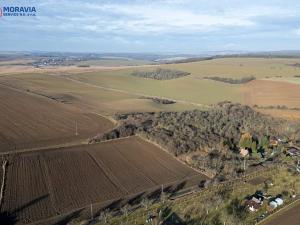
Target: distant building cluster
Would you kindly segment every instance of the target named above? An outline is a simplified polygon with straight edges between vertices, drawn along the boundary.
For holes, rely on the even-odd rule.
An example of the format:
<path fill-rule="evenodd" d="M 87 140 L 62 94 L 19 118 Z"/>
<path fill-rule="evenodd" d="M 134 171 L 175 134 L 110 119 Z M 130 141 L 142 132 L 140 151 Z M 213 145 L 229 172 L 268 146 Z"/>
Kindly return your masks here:
<path fill-rule="evenodd" d="M 36 67 L 56 66 L 67 66 L 74 65 L 76 61 L 77 62 L 83 61 L 88 59 L 79 58 L 75 57 L 51 57 L 49 58 L 42 58 L 32 63 L 33 66 Z"/>

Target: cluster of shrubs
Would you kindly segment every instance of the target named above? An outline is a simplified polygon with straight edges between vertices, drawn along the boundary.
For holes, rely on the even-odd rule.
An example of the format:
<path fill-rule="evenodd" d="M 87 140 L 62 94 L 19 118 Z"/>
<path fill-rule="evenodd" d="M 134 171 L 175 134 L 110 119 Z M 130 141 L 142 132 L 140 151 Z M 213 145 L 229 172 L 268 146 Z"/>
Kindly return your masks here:
<path fill-rule="evenodd" d="M 154 98 L 150 97 L 146 97 L 143 99 L 149 99 L 158 104 L 164 104 L 168 105 L 169 104 L 175 104 L 176 102 L 176 101 L 168 99 L 159 98 L 153 97 Z"/>
<path fill-rule="evenodd" d="M 291 110 L 300 111 L 300 108 L 294 107 L 290 108 L 285 105 L 278 105 L 272 106 L 274 105 L 266 106 L 261 106 L 255 105 L 252 107 L 260 109 L 272 109 L 287 110 Z"/>
<path fill-rule="evenodd" d="M 212 176 L 228 174 L 239 173 L 242 163 L 239 154 L 239 143 L 243 133 L 248 132 L 257 139 L 265 135 L 274 136 L 289 136 L 288 131 L 293 132 L 294 136 L 300 139 L 300 128 L 299 124 L 293 125 L 299 129 L 291 129 L 289 122 L 282 119 L 274 119 L 255 111 L 248 106 L 244 106 L 239 104 L 233 104 L 229 102 L 223 102 L 208 110 L 197 110 L 181 112 L 162 112 L 140 113 L 118 114 L 114 117 L 119 121 L 121 125 L 103 136 L 92 139 L 91 142 L 97 142 L 105 140 L 123 137 L 137 134 L 162 146 L 177 157 L 182 154 L 191 155 L 191 160 L 190 164 L 198 169 L 203 170 Z M 206 154 L 198 154 L 199 152 Z M 221 175 L 220 179 L 223 179 Z"/>
<path fill-rule="evenodd" d="M 177 70 L 173 70 L 167 69 L 157 68 L 156 70 L 152 71 L 134 71 L 133 70 L 132 75 L 138 77 L 154 79 L 159 80 L 166 80 L 179 78 L 181 77 L 190 75 L 190 73 L 182 71 Z"/>
<path fill-rule="evenodd" d="M 198 62 L 203 61 L 216 59 L 218 57 L 192 57 L 194 58 L 190 58 L 173 60 L 165 62 L 165 64 L 174 64 L 174 63 L 178 64 L 183 63 Z"/>
<path fill-rule="evenodd" d="M 300 67 L 300 63 L 296 63 L 294 64 L 290 64 L 290 66 L 299 67 Z"/>
<path fill-rule="evenodd" d="M 251 76 L 240 78 L 242 79 L 237 79 L 222 77 L 212 76 L 214 77 L 204 77 L 204 79 L 208 79 L 221 82 L 233 84 L 240 84 L 247 83 L 251 81 L 257 79 L 253 76 Z"/>

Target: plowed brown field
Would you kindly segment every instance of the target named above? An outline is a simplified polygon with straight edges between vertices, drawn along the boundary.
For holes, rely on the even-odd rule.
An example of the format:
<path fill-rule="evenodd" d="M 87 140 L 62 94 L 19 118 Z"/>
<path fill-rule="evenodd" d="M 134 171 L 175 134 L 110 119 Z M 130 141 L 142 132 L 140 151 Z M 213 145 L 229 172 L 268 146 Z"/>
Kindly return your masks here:
<path fill-rule="evenodd" d="M 170 155 L 159 148 L 137 137 L 132 137 L 91 145 L 83 145 L 57 149 L 11 154 L 7 156 L 9 162 L 5 187 L 3 203 L 0 211 L 15 215 L 20 224 L 27 224 L 70 212 L 74 210 L 89 206 L 92 203 L 103 203 L 125 198 L 141 193 L 149 193 L 158 188 L 163 184 L 166 186 L 172 185 L 175 187 L 184 181 L 195 184 L 195 181 L 207 178 L 186 166 L 175 159 Z"/>
<path fill-rule="evenodd" d="M 65 143 L 75 140 L 86 138 L 106 131 L 112 128 L 113 124 L 109 121 L 97 115 L 89 113 L 85 113 L 74 109 L 69 106 L 44 97 L 37 96 L 16 90 L 0 85 L 0 152 L 5 152 L 19 149 L 39 147 Z M 76 137 L 76 122 L 78 134 Z"/>
<path fill-rule="evenodd" d="M 296 107 L 300 107 L 300 85 L 286 82 L 273 81 L 263 80 L 255 80 L 250 82 L 243 86 L 242 90 L 245 98 L 245 102 L 250 105 L 269 106 L 273 106 L 282 105 L 286 106 L 290 108 Z"/>
<path fill-rule="evenodd" d="M 261 80 L 255 80 L 242 86 L 241 90 L 244 97 L 244 103 L 253 106 L 253 105 L 264 106 L 275 106 L 275 109 L 259 109 L 260 112 L 276 117 L 280 117 L 288 119 L 294 119 L 299 120 L 300 116 L 300 112 L 295 110 L 284 110 L 276 109 L 276 106 L 286 106 L 289 108 L 300 108 L 300 85 L 298 84 L 291 83 L 279 81 Z"/>

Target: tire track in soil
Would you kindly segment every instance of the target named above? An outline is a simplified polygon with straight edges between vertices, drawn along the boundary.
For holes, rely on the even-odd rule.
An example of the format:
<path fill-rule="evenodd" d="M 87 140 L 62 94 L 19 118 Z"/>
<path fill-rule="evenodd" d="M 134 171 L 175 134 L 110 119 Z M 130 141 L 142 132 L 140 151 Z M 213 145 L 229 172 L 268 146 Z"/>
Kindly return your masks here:
<path fill-rule="evenodd" d="M 175 177 L 181 177 L 179 178 L 189 177 L 189 176 L 185 174 L 181 171 L 177 170 L 176 171 L 171 169 L 168 165 L 164 159 L 157 157 L 157 155 L 152 152 L 154 151 L 149 151 L 149 149 L 145 148 L 143 148 L 143 145 L 141 143 L 139 139 L 138 140 L 138 144 L 142 146 L 140 147 L 144 149 L 142 150 L 144 151 L 151 155 L 159 164 L 161 166 L 167 171 L 171 172 L 170 173 L 175 175 Z"/>
<path fill-rule="evenodd" d="M 123 159 L 131 165 L 132 165 L 133 168 L 144 177 L 147 179 L 145 180 L 151 181 L 149 182 L 153 184 L 153 186 L 159 185 L 160 184 L 153 180 L 153 179 L 142 172 L 141 172 L 140 168 L 139 168 L 130 162 L 118 147 L 114 146 L 116 150 L 120 155 Z"/>
<path fill-rule="evenodd" d="M 120 193 L 124 195 L 125 194 L 127 194 L 127 190 L 122 187 L 122 186 L 112 174 L 109 174 L 105 170 L 103 167 L 103 163 L 102 162 L 98 162 L 88 151 L 85 151 L 87 154 L 91 159 L 103 173 L 105 176 L 112 184 L 117 190 L 119 190 Z M 112 180 L 110 175 L 111 175 L 115 178 L 113 179 Z M 125 191 L 125 193 L 122 192 Z"/>
<path fill-rule="evenodd" d="M 43 153 L 42 155 L 41 153 L 40 159 L 44 168 L 44 172 L 45 171 L 43 174 L 44 180 L 46 184 L 48 191 L 51 202 L 52 207 L 57 214 L 58 215 L 62 214 L 61 213 L 56 207 L 56 203 L 53 195 L 54 195 L 55 192 L 54 191 L 51 179 L 50 180 L 49 169 L 47 165 L 46 160 Z"/>
<path fill-rule="evenodd" d="M 166 171 L 165 172 L 166 174 L 168 170 L 169 175 L 171 175 L 171 180 L 168 182 L 172 182 L 172 180 L 176 180 L 180 177 L 182 178 L 183 176 L 179 176 L 181 175 L 177 173 L 178 171 L 171 170 L 164 165 L 161 161 L 162 160 L 158 160 L 156 156 L 154 156 L 153 152 L 148 151 L 146 147 L 145 149 L 144 146 L 139 142 L 140 140 L 141 139 L 137 138 L 137 145 L 139 145 L 139 148 L 142 149 L 141 153 L 146 153 L 146 154 L 148 153 L 151 157 L 152 155 L 152 160 L 156 162 L 157 164 L 157 166 L 159 166 Z M 161 182 L 156 182 L 159 183 Z"/>
<path fill-rule="evenodd" d="M 152 165 L 156 165 L 161 168 L 159 169 L 165 170 L 164 173 L 165 177 L 169 177 L 170 179 L 167 180 L 163 179 L 163 181 L 160 181 L 160 177 L 159 173 L 156 177 L 159 180 L 155 180 L 155 177 L 151 176 L 152 173 L 148 171 L 142 172 L 141 173 L 152 181 L 153 181 L 155 185 L 159 185 L 168 183 L 178 179 L 179 177 L 177 176 L 176 178 L 176 173 L 173 173 L 175 172 L 169 170 L 162 165 L 157 161 L 155 157 L 151 156 L 153 157 L 148 158 L 153 162 Z M 142 139 L 137 138 L 136 140 L 136 136 L 133 137 L 136 141 L 137 139 L 136 146 L 140 149 L 140 153 L 143 154 L 139 157 L 144 158 L 145 158 L 149 157 L 143 146 L 141 148 L 138 141 Z M 133 164 L 133 160 L 135 162 L 139 162 L 134 160 L 136 160 L 137 159 L 127 158 L 127 155 L 125 155 L 119 145 L 114 147 L 119 151 L 119 153 L 123 155 L 130 164 Z M 143 171 L 144 164 L 135 164 L 135 169 L 136 167 L 137 171 Z M 136 155 L 138 153 L 136 152 L 132 152 L 132 154 Z M 167 176 L 166 174 L 168 170 L 169 174 Z M 151 153 L 150 156 L 152 155 Z"/>

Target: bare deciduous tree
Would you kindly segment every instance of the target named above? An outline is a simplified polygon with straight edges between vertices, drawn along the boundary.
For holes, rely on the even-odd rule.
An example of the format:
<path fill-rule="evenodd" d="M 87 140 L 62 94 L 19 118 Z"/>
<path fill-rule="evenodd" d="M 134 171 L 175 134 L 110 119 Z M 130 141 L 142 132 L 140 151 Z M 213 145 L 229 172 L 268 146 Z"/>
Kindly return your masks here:
<path fill-rule="evenodd" d="M 143 198 L 141 202 L 141 204 L 147 211 L 148 209 L 151 204 L 151 200 L 150 200 L 147 198 Z"/>
<path fill-rule="evenodd" d="M 105 224 L 109 221 L 112 216 L 112 215 L 109 209 L 105 209 L 107 210 L 102 211 L 100 215 L 99 220 L 104 222 Z"/>
<path fill-rule="evenodd" d="M 129 209 L 130 211 L 130 206 L 127 204 L 125 205 L 121 208 L 121 211 L 126 218 L 128 215 Z"/>

